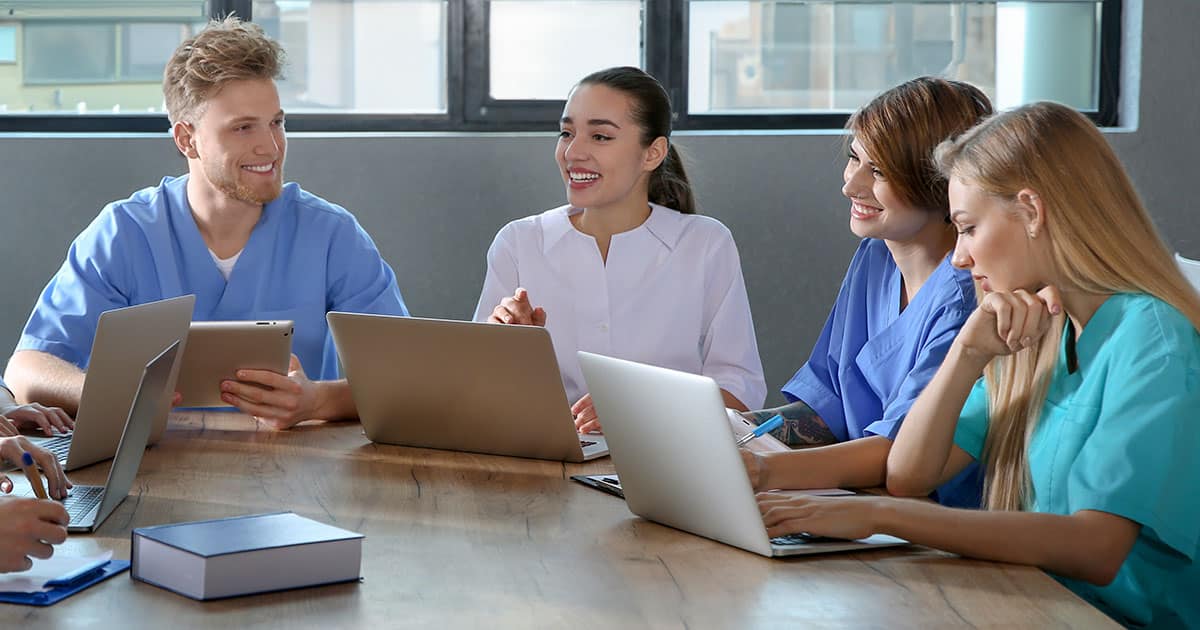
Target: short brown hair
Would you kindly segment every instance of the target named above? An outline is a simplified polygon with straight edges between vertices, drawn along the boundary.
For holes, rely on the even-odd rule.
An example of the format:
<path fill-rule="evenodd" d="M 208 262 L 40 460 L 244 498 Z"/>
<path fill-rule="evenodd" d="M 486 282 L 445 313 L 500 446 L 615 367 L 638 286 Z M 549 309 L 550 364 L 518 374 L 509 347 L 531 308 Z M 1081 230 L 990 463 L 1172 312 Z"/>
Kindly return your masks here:
<path fill-rule="evenodd" d="M 220 21 L 213 20 L 197 35 L 181 43 L 168 62 L 164 72 L 163 89 L 168 117 L 172 123 L 192 119 L 202 113 L 204 103 L 230 81 L 252 79 L 280 79 L 286 55 L 281 45 L 267 36 L 259 25 L 244 22 L 231 15 Z"/>
<path fill-rule="evenodd" d="M 850 118 L 846 126 L 862 144 L 873 161 L 900 196 L 909 203 L 927 210 L 948 214 L 948 183 L 935 164 L 933 157 L 935 148 L 943 141 L 962 134 L 992 113 L 992 106 L 987 96 L 975 86 L 963 82 L 933 77 L 919 77 L 890 89 L 879 95 Z"/>

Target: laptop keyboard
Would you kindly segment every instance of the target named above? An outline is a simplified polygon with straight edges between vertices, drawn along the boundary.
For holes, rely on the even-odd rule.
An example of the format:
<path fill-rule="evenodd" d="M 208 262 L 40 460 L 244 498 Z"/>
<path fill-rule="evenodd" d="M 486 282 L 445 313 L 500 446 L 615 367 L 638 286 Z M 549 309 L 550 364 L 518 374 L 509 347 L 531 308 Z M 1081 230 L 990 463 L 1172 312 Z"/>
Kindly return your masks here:
<path fill-rule="evenodd" d="M 832 538 L 812 535 L 807 533 L 796 533 L 769 539 L 771 544 L 777 546 L 795 546 L 804 545 L 822 542 L 845 542 L 845 539 Z"/>
<path fill-rule="evenodd" d="M 66 435 L 37 439 L 34 443 L 38 446 L 53 453 L 59 461 L 65 463 L 70 449 L 72 439 L 72 435 Z"/>
<path fill-rule="evenodd" d="M 70 517 L 71 524 L 77 523 L 100 503 L 104 495 L 105 486 L 81 486 L 72 489 L 71 494 L 62 502 Z"/>

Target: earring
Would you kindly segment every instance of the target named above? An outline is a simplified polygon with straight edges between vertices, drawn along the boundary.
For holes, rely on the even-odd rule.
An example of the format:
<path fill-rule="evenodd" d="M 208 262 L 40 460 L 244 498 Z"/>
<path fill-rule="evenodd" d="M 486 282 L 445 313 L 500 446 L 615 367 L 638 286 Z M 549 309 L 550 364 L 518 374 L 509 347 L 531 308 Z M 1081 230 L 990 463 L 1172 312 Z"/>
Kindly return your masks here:
<path fill-rule="evenodd" d="M 1027 230 L 1027 234 L 1030 239 L 1036 239 L 1037 237 L 1037 232 L 1034 228 L 1030 228 Z"/>

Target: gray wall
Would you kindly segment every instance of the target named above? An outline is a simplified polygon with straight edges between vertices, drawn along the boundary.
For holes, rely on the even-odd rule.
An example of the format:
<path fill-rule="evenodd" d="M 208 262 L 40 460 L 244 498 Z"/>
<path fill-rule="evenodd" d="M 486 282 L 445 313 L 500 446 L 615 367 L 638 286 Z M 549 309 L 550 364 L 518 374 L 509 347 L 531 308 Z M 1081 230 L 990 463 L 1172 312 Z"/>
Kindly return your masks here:
<path fill-rule="evenodd" d="M 564 194 L 552 161 L 553 135 L 409 134 L 382 136 L 291 136 L 287 177 L 356 213 L 400 278 L 401 290 L 415 315 L 468 318 L 473 310 L 485 268 L 484 254 L 496 230 L 508 220 L 563 203 Z M 837 133 L 718 134 L 682 134 L 676 139 L 690 157 L 690 169 L 703 210 L 728 224 L 738 241 L 769 386 L 777 390 L 806 358 L 831 304 L 856 242 L 848 230 L 846 203 L 839 195 L 843 140 Z M 61 261 L 71 240 L 105 203 L 186 169 L 167 137 L 0 136 L 0 245 L 7 267 L 0 304 L 0 353 L 12 347 L 35 298 Z M 1150 0 L 1142 10 L 1140 2 L 1127 0 L 1126 64 L 1124 74 L 1125 128 L 1108 134 L 1170 245 L 1187 255 L 1200 258 L 1200 222 L 1194 214 L 1195 151 L 1200 127 L 1200 86 L 1194 64 L 1200 57 L 1200 3 L 1193 0 Z"/>

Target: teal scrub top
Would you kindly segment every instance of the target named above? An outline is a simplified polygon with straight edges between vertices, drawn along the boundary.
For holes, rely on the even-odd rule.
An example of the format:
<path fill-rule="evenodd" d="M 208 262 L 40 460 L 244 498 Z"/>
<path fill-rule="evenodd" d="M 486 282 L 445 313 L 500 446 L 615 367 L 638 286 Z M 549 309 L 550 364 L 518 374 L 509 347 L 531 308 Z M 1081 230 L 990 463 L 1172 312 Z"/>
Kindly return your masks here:
<path fill-rule="evenodd" d="M 1126 626 L 1200 627 L 1200 564 L 1196 563 L 1200 524 L 1200 336 L 1186 317 L 1165 302 L 1143 294 L 1116 294 L 1105 300 L 1073 343 L 1069 321 L 1041 417 L 1030 442 L 1028 458 L 1033 487 L 1031 511 L 1068 515 L 1086 509 L 1119 515 L 1142 525 L 1139 536 L 1113 582 L 1103 587 L 1058 577 L 1067 587 Z M 979 460 L 988 428 L 987 398 L 983 378 L 971 391 L 956 428 L 955 444 Z M 1072 345 L 1078 369 L 1069 372 L 1067 357 Z"/>

